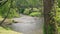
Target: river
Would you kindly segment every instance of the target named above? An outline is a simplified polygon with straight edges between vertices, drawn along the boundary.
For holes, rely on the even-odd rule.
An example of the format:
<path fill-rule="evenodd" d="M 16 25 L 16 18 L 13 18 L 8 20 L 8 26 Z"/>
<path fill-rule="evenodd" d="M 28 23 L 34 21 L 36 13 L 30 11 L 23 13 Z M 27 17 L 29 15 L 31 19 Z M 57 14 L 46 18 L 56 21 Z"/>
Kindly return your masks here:
<path fill-rule="evenodd" d="M 24 34 L 43 34 L 43 27 L 44 21 L 42 17 L 38 18 L 39 17 L 33 17 L 25 15 L 20 14 L 21 17 L 19 18 L 14 18 L 12 19 L 19 22 L 17 23 L 13 23 L 11 26 L 11 28 L 15 31 L 20 32 Z"/>

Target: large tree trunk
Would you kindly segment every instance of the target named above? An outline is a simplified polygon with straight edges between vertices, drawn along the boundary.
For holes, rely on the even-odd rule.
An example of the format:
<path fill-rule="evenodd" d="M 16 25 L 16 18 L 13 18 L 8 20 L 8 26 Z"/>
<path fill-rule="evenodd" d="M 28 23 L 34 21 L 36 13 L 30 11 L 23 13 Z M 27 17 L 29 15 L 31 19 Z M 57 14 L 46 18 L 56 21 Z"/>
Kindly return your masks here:
<path fill-rule="evenodd" d="M 54 5 L 56 0 L 43 0 L 44 4 L 44 23 L 45 21 L 44 26 L 44 34 L 58 34 L 56 24 L 55 18 L 54 18 L 56 14 L 55 15 L 56 11 L 57 10 L 54 10 L 55 9 Z M 52 9 L 53 9 L 53 10 L 52 10 Z"/>

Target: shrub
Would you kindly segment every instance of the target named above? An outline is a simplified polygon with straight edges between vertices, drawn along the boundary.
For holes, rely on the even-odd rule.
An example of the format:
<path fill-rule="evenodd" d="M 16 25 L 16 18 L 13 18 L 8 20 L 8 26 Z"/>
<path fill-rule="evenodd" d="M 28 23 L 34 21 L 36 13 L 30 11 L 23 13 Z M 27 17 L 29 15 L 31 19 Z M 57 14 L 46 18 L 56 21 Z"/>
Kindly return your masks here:
<path fill-rule="evenodd" d="M 19 17 L 19 15 L 16 11 L 16 9 L 12 9 L 12 7 L 8 16 L 8 18 Z"/>
<path fill-rule="evenodd" d="M 38 17 L 42 15 L 41 14 L 40 12 L 33 12 L 29 15 L 31 16 L 35 17 L 34 16 Z"/>
<path fill-rule="evenodd" d="M 34 13 L 35 12 L 38 12 L 40 10 L 36 8 L 33 8 Z"/>
<path fill-rule="evenodd" d="M 30 11 L 29 10 L 31 9 L 25 9 L 24 14 L 29 15 Z"/>
<path fill-rule="evenodd" d="M 59 27 L 60 27 L 60 8 L 57 8 L 56 17 L 57 18 L 55 18 Z"/>

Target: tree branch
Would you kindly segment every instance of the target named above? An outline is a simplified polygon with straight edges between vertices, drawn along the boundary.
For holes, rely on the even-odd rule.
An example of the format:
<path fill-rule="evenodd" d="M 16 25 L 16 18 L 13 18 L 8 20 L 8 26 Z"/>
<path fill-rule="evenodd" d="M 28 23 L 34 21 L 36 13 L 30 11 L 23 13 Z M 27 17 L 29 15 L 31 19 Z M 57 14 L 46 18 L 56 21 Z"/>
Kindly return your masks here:
<path fill-rule="evenodd" d="M 2 5 L 1 3 L 4 1 L 0 1 L 0 8 L 1 6 L 6 5 L 4 4 L 8 2 L 8 0 L 6 0 Z"/>

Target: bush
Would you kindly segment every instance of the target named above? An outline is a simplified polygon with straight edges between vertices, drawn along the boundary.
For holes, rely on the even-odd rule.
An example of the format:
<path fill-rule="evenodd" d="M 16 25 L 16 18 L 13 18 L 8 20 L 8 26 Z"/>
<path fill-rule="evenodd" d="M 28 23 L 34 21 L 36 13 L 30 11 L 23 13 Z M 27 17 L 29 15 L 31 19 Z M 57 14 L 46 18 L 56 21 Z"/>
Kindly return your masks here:
<path fill-rule="evenodd" d="M 35 17 L 34 16 L 38 17 L 42 15 L 41 14 L 40 12 L 33 12 L 29 15 L 31 16 Z"/>
<path fill-rule="evenodd" d="M 36 8 L 33 8 L 34 13 L 35 12 L 38 12 L 40 10 Z"/>
<path fill-rule="evenodd" d="M 59 27 L 60 27 L 60 8 L 57 8 L 56 17 L 57 18 L 55 18 L 57 22 Z"/>
<path fill-rule="evenodd" d="M 20 17 L 19 16 L 19 15 L 16 11 L 16 9 L 11 8 L 10 12 L 8 16 L 8 18 Z"/>
<path fill-rule="evenodd" d="M 30 10 L 29 12 L 30 9 L 25 9 L 24 14 L 29 15 L 30 14 Z"/>
<path fill-rule="evenodd" d="M 60 17 L 58 16 L 54 19 L 56 19 L 58 27 L 60 27 Z"/>

